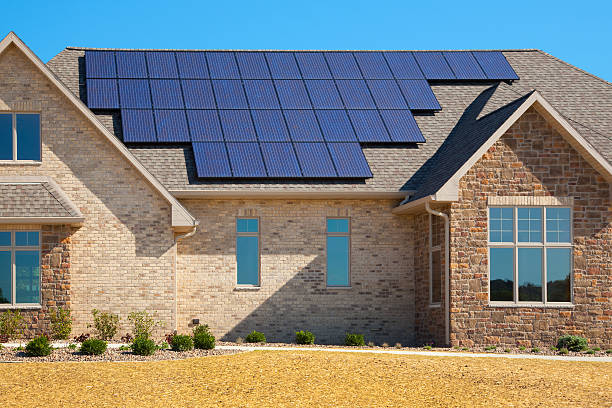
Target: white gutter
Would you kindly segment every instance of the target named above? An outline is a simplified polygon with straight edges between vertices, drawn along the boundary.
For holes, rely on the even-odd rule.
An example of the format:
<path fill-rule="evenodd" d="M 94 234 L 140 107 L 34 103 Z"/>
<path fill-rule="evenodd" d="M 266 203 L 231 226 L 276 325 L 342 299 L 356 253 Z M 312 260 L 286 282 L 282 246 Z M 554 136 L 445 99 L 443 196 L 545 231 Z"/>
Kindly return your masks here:
<path fill-rule="evenodd" d="M 328 191 L 304 190 L 279 190 L 257 191 L 233 190 L 169 190 L 177 199 L 348 199 L 405 199 L 407 195 L 414 194 L 414 191 L 344 191 L 332 190 Z"/>
<path fill-rule="evenodd" d="M 429 199 L 425 203 L 425 208 L 427 212 L 435 216 L 443 217 L 445 224 L 445 309 L 445 340 L 447 344 L 450 344 L 450 289 L 449 285 L 450 281 L 449 277 L 450 263 L 449 255 L 450 237 L 449 218 L 447 214 L 431 209 Z"/>
<path fill-rule="evenodd" d="M 178 241 L 182 239 L 192 237 L 196 232 L 197 228 L 200 222 L 196 220 L 192 230 L 190 232 L 183 234 L 175 236 L 175 251 L 174 274 L 174 331 L 176 332 L 178 329 Z"/>

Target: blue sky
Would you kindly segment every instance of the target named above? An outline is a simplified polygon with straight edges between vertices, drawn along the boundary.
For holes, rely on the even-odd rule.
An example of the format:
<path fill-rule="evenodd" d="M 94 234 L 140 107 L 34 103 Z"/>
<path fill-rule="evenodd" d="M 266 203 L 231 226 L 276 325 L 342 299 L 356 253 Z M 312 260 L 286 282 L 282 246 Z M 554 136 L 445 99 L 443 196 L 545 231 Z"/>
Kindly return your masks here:
<path fill-rule="evenodd" d="M 273 1 L 241 0 L 227 1 L 122 1 L 111 7 L 112 1 L 24 1 L 10 0 L 3 4 L 0 19 L 0 36 L 14 30 L 45 62 L 66 46 L 133 48 L 242 49 L 473 49 L 538 48 L 612 82 L 612 25 L 609 20 L 612 13 L 611 1 L 480 1 L 364 1 L 358 0 L 344 1 L 295 0 Z"/>

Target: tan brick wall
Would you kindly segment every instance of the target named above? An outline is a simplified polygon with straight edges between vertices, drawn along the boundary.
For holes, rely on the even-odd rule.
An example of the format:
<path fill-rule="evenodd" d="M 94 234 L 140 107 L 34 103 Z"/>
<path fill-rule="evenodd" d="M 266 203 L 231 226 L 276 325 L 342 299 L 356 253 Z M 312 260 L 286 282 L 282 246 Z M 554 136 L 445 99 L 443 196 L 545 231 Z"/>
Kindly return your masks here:
<path fill-rule="evenodd" d="M 561 334 L 578 334 L 587 337 L 591 344 L 609 348 L 612 344 L 612 212 L 610 197 L 610 185 L 532 108 L 493 146 L 460 181 L 460 201 L 451 205 L 451 340 L 454 345 L 491 344 L 538 346 L 551 346 Z M 574 239 L 573 295 L 575 307 L 570 309 L 522 307 L 518 308 L 488 307 L 487 262 L 487 200 L 488 196 L 546 196 L 574 198 Z"/>
<path fill-rule="evenodd" d="M 181 241 L 178 248 L 179 328 L 183 332 L 194 317 L 210 325 L 216 335 L 232 341 L 255 329 L 264 332 L 269 340 L 293 341 L 295 330 L 311 330 L 317 337 L 317 342 L 342 342 L 346 332 L 364 333 L 366 341 L 411 343 L 414 338 L 414 276 L 412 272 L 412 233 L 409 218 L 391 215 L 391 210 L 397 201 L 328 201 L 306 200 L 300 201 L 184 200 L 185 206 L 202 224 L 195 236 Z M 238 216 L 256 216 L 260 218 L 261 288 L 253 291 L 236 290 L 235 221 Z M 326 289 L 326 218 L 330 216 L 346 216 L 351 218 L 351 257 L 352 289 Z"/>
<path fill-rule="evenodd" d="M 172 328 L 174 291 L 173 274 L 175 255 L 170 206 L 67 99 L 13 45 L 0 55 L 0 100 L 9 107 L 32 106 L 41 110 L 42 144 L 42 164 L 32 166 L 0 165 L 0 175 L 43 175 L 52 177 L 79 208 L 85 217 L 85 224 L 72 234 L 71 264 L 70 271 L 71 282 L 70 297 L 74 320 L 73 335 L 89 330 L 85 327 L 91 320 L 90 310 L 94 308 L 119 313 L 125 323 L 128 312 L 136 310 L 156 310 L 159 318 L 166 324 L 159 333 Z"/>

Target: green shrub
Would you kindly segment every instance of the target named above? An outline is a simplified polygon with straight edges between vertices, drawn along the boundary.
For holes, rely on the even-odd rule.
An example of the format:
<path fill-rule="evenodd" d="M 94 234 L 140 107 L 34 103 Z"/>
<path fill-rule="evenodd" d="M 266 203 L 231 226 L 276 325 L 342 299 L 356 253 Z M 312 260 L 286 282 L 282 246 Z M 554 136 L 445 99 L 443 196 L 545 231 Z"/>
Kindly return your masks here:
<path fill-rule="evenodd" d="M 576 352 L 584 350 L 587 348 L 587 339 L 579 336 L 571 335 L 565 335 L 558 338 L 557 348 L 561 349 L 562 348 L 566 348 L 570 351 L 574 351 Z"/>
<path fill-rule="evenodd" d="M 161 344 L 160 342 L 159 349 L 164 350 L 170 348 L 169 344 L 165 341 L 164 340 Z"/>
<path fill-rule="evenodd" d="M 464 347 L 460 350 L 464 351 L 468 351 L 470 349 L 468 347 Z"/>
<path fill-rule="evenodd" d="M 107 342 L 100 339 L 91 338 L 84 341 L 81 345 L 80 352 L 85 354 L 92 355 L 101 355 L 106 351 L 107 347 Z"/>
<path fill-rule="evenodd" d="M 193 338 L 194 347 L 198 349 L 202 349 L 209 350 L 215 348 L 215 337 L 211 333 L 207 332 L 200 332 L 202 333 L 195 334 Z"/>
<path fill-rule="evenodd" d="M 193 341 L 191 337 L 187 335 L 177 335 L 172 336 L 171 348 L 175 351 L 188 351 L 193 349 Z"/>
<path fill-rule="evenodd" d="M 295 333 L 295 340 L 297 344 L 301 344 L 303 345 L 310 344 L 314 344 L 315 338 L 314 334 L 312 332 L 308 331 L 299 331 Z"/>
<path fill-rule="evenodd" d="M 563 355 L 567 355 L 569 351 L 568 350 L 567 348 L 560 348 L 558 352 L 558 353 Z"/>
<path fill-rule="evenodd" d="M 402 344 L 398 342 L 398 343 L 395 344 L 395 348 L 400 349 L 402 348 Z"/>
<path fill-rule="evenodd" d="M 524 346 L 520 346 L 519 349 L 521 351 L 523 351 L 527 348 Z"/>
<path fill-rule="evenodd" d="M 537 347 L 535 347 L 531 349 L 531 352 L 534 353 L 539 353 L 540 351 L 541 350 Z"/>
<path fill-rule="evenodd" d="M 77 349 L 77 345 L 73 343 L 69 343 L 67 347 L 71 350 L 75 350 Z"/>
<path fill-rule="evenodd" d="M 15 311 L 7 310 L 4 313 L 0 314 L 0 342 L 5 342 L 13 340 L 19 337 L 23 334 L 24 326 L 24 319 L 18 310 Z"/>
<path fill-rule="evenodd" d="M 607 350 L 606 351 L 607 354 L 612 354 L 612 349 L 609 349 Z"/>
<path fill-rule="evenodd" d="M 68 339 L 72 329 L 72 321 L 70 311 L 61 307 L 56 310 L 51 310 L 50 317 L 52 337 L 55 339 L 64 340 Z"/>
<path fill-rule="evenodd" d="M 154 341 L 147 336 L 143 335 L 135 338 L 132 342 L 130 346 L 133 353 L 137 355 L 146 356 L 153 355 L 158 348 Z"/>
<path fill-rule="evenodd" d="M 97 338 L 103 340 L 112 340 L 116 334 L 118 329 L 119 317 L 118 315 L 108 312 L 101 312 L 97 309 L 93 309 L 92 313 L 94 321 L 93 326 L 97 333 Z M 87 326 L 91 328 L 91 325 Z"/>
<path fill-rule="evenodd" d="M 245 338 L 245 341 L 249 343 L 265 343 L 266 341 L 265 335 L 263 333 L 255 331 L 250 332 Z"/>
<path fill-rule="evenodd" d="M 25 349 L 28 356 L 47 356 L 51 353 L 52 349 L 51 345 L 47 336 L 43 335 L 44 336 L 39 336 L 28 342 Z"/>
<path fill-rule="evenodd" d="M 133 329 L 132 331 L 135 339 L 139 337 L 143 338 L 150 338 L 152 334 L 154 328 L 161 325 L 161 322 L 155 320 L 154 316 L 146 311 L 142 311 L 140 312 L 133 312 L 129 314 L 128 319 L 132 325 Z"/>
<path fill-rule="evenodd" d="M 383 342 L 381 345 L 381 347 L 386 348 L 390 347 L 388 346 L 390 345 L 386 342 Z"/>
<path fill-rule="evenodd" d="M 118 350 L 121 351 L 127 351 L 132 350 L 131 345 L 132 344 L 128 345 L 123 344 L 125 345 L 121 345 Z"/>
<path fill-rule="evenodd" d="M 591 349 L 587 350 L 584 352 L 587 354 L 595 354 L 595 351 Z"/>
<path fill-rule="evenodd" d="M 364 336 L 361 334 L 347 333 L 345 337 L 345 345 L 348 346 L 363 346 L 365 345 Z"/>
<path fill-rule="evenodd" d="M 597 352 L 602 350 L 601 349 L 600 347 L 599 347 L 594 347 L 591 349 Z"/>
<path fill-rule="evenodd" d="M 554 346 L 551 346 L 550 349 L 552 351 L 558 351 L 558 348 Z"/>
<path fill-rule="evenodd" d="M 512 351 L 510 349 L 506 348 L 504 350 L 505 353 L 509 353 Z"/>
<path fill-rule="evenodd" d="M 431 350 L 432 348 L 432 346 L 428 345 L 427 345 L 422 348 L 426 350 Z"/>
<path fill-rule="evenodd" d="M 203 333 L 207 333 L 210 334 L 210 330 L 209 326 L 205 324 L 203 325 L 197 324 L 193 329 L 193 333 L 194 337 L 199 334 Z"/>
<path fill-rule="evenodd" d="M 485 351 L 491 351 L 496 350 L 496 346 L 490 345 L 492 346 L 489 346 L 485 347 Z"/>

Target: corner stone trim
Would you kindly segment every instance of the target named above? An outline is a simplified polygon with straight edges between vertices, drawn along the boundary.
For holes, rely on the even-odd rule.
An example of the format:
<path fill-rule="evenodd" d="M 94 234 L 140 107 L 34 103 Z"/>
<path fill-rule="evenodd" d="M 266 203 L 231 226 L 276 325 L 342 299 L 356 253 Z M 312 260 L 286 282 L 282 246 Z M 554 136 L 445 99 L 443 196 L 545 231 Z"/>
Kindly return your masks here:
<path fill-rule="evenodd" d="M 488 206 L 500 206 L 504 205 L 511 206 L 527 206 L 531 205 L 536 206 L 569 206 L 573 207 L 574 203 L 574 197 L 564 197 L 542 196 L 490 196 L 488 199 Z"/>

